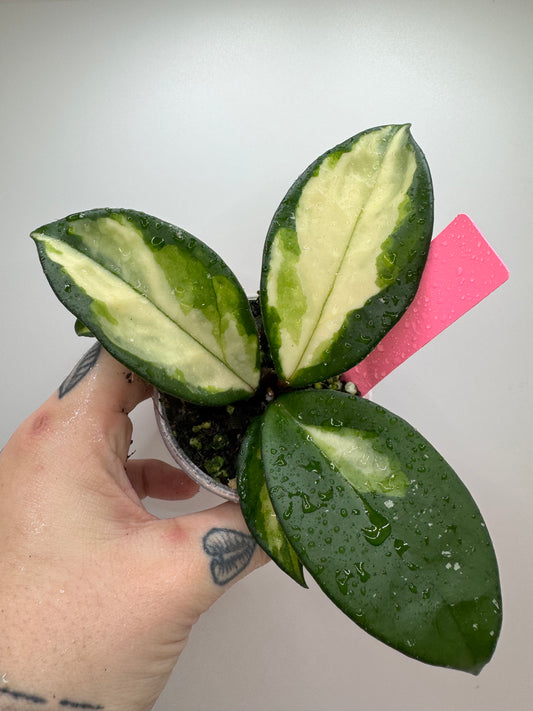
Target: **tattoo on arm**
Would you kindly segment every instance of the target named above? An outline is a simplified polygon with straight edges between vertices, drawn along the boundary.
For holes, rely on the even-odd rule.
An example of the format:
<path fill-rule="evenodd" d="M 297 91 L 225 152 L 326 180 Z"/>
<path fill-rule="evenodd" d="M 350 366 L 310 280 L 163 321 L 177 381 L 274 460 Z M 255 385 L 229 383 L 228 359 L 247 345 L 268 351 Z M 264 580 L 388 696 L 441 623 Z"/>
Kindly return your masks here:
<path fill-rule="evenodd" d="M 256 545 L 254 539 L 249 535 L 236 530 L 221 528 L 213 528 L 203 537 L 203 545 L 204 551 L 210 558 L 210 569 L 213 582 L 218 585 L 225 585 L 241 573 L 248 565 L 253 555 Z"/>
<path fill-rule="evenodd" d="M 50 710 L 62 708 L 79 709 L 90 711 L 104 710 L 104 706 L 82 702 L 78 702 L 67 699 L 62 699 L 58 702 L 50 702 L 47 698 L 17 690 L 14 690 L 4 686 L 0 688 L 0 709 L 3 709 L 2 702 L 2 697 L 10 699 L 16 702 L 26 702 L 24 706 L 17 703 L 15 706 L 9 706 L 9 711 L 15 710 L 25 711 L 31 707 L 28 704 L 40 706 L 41 708 Z"/>
<path fill-rule="evenodd" d="M 0 687 L 0 700 L 2 696 L 7 697 L 19 701 L 25 701 L 29 703 L 42 705 L 47 703 L 46 699 L 35 695 L 23 693 L 24 692 L 12 690 L 6 687 Z"/>
<path fill-rule="evenodd" d="M 59 387 L 59 398 L 61 399 L 73 389 L 90 371 L 95 365 L 98 359 L 102 347 L 98 341 L 92 347 L 81 359 L 76 365 L 72 371 Z"/>

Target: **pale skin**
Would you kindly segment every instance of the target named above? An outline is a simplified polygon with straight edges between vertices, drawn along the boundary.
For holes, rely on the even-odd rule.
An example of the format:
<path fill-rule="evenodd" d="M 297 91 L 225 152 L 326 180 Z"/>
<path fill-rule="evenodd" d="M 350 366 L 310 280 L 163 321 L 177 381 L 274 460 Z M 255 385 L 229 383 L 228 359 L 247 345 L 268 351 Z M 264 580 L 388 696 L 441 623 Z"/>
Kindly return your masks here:
<path fill-rule="evenodd" d="M 197 492 L 197 487 L 184 473 L 160 461 L 127 459 L 133 430 L 128 414 L 141 401 L 150 396 L 151 388 L 96 345 L 52 396 L 19 427 L 0 454 L 0 710 L 105 709 L 109 711 L 147 711 L 153 707 L 184 648 L 193 624 L 231 585 L 268 560 L 265 554 L 251 539 L 237 504 L 225 503 L 210 510 L 166 520 L 158 520 L 142 506 L 144 496 L 173 500 L 188 499 Z"/>

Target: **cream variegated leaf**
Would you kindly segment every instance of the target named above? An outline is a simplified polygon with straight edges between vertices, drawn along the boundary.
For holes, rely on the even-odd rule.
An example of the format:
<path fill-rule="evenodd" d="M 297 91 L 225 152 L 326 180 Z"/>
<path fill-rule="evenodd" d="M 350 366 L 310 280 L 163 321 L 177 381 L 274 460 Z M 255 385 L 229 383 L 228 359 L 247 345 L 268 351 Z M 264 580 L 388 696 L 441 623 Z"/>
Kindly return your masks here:
<path fill-rule="evenodd" d="M 263 263 L 262 304 L 266 330 L 278 373 L 293 385 L 305 385 L 345 371 L 367 355 L 404 312 L 415 294 L 427 254 L 432 227 L 432 196 L 430 176 L 424 157 L 412 138 L 407 125 L 381 127 L 364 132 L 329 151 L 312 164 L 292 186 L 275 215 L 267 237 Z"/>
<path fill-rule="evenodd" d="M 32 236 L 37 244 L 44 271 L 57 296 L 78 318 L 78 333 L 92 333 L 119 360 L 163 391 L 202 404 L 222 404 L 247 397 L 253 393 L 259 382 L 259 357 L 257 334 L 245 294 L 230 270 L 212 250 L 188 233 L 153 217 L 135 211 L 103 209 L 70 216 L 34 231 Z"/>

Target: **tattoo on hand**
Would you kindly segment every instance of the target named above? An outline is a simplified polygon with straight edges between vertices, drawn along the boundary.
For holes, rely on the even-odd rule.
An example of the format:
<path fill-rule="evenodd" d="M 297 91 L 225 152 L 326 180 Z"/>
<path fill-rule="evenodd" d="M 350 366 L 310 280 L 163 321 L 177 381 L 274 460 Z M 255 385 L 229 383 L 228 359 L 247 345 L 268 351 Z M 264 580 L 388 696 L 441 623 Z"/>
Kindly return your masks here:
<path fill-rule="evenodd" d="M 203 547 L 206 554 L 211 557 L 210 566 L 211 575 L 214 583 L 221 586 L 226 584 L 240 574 L 248 565 L 253 555 L 256 545 L 254 539 L 249 535 L 236 530 L 220 528 L 213 528 L 203 537 Z"/>
<path fill-rule="evenodd" d="M 95 365 L 98 359 L 102 347 L 98 341 L 92 347 L 81 359 L 76 365 L 72 371 L 59 387 L 59 398 L 61 399 L 73 389 L 90 371 Z"/>
<path fill-rule="evenodd" d="M 52 702 L 43 697 L 33 694 L 27 693 L 17 690 L 10 689 L 9 687 L 0 687 L 0 709 L 4 708 L 1 704 L 2 697 L 11 699 L 17 702 L 26 702 L 27 704 L 38 705 L 44 709 L 70 708 L 71 709 L 82 709 L 88 711 L 104 710 L 104 706 L 81 702 L 73 701 L 65 698 L 56 703 Z M 19 709 L 23 711 L 29 707 L 17 705 L 9 707 L 9 709 Z"/>

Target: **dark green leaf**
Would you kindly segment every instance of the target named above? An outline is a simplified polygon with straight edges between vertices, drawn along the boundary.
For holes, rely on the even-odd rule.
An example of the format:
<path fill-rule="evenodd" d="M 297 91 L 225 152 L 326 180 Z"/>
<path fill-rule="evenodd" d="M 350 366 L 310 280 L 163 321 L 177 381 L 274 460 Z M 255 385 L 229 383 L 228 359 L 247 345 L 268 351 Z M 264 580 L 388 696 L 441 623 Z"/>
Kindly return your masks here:
<path fill-rule="evenodd" d="M 307 587 L 303 575 L 302 566 L 279 523 L 271 503 L 266 486 L 261 456 L 261 418 L 256 418 L 249 427 L 244 437 L 237 465 L 237 478 L 241 509 L 249 529 L 258 543 L 277 564 L 284 571 L 303 587 Z"/>
<path fill-rule="evenodd" d="M 433 197 L 429 170 L 422 152 L 410 135 L 409 126 L 391 125 L 365 131 L 322 155 L 302 174 L 290 189 L 276 212 L 268 233 L 264 252 L 261 298 L 265 327 L 277 371 L 286 380 L 296 386 L 311 384 L 347 370 L 366 356 L 398 320 L 415 296 L 427 255 L 433 224 Z"/>
<path fill-rule="evenodd" d="M 250 396 L 257 386 L 259 378 L 259 355 L 257 334 L 246 296 L 232 273 L 217 255 L 199 240 L 182 230 L 145 214 L 129 210 L 99 209 L 71 216 L 45 226 L 33 232 L 44 271 L 58 298 L 116 358 L 163 391 L 202 404 L 223 404 Z"/>
<path fill-rule="evenodd" d="M 430 663 L 477 673 L 492 655 L 501 625 L 501 600 L 497 564 L 491 541 L 479 510 L 464 485 L 435 449 L 405 421 L 367 400 L 338 393 L 310 391 L 286 395 L 268 407 L 263 428 L 263 458 L 267 483 L 274 510 L 299 558 L 329 597 L 350 617 L 370 633 L 409 656 Z"/>

